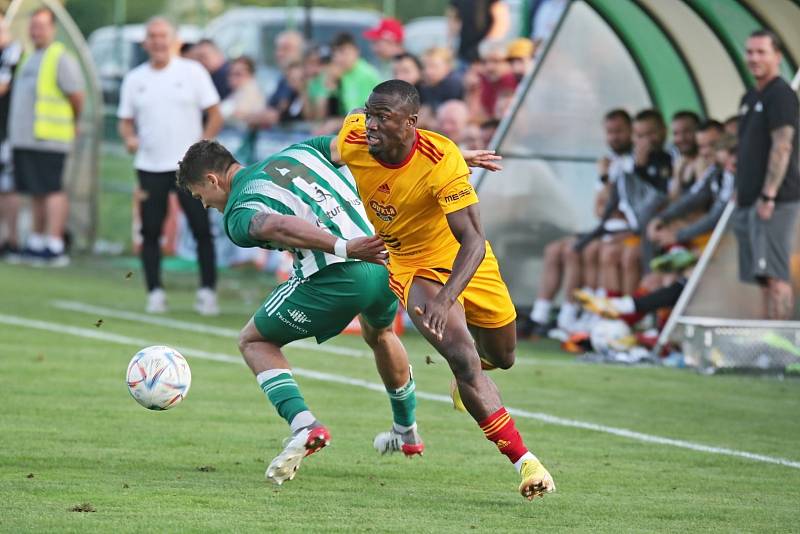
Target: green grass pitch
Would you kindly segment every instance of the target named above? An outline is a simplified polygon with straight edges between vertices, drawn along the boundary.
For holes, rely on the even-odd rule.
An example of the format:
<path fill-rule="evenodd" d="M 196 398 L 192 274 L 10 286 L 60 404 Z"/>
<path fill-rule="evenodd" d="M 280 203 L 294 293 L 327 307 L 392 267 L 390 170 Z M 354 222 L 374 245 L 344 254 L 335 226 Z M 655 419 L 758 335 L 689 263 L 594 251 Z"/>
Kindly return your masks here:
<path fill-rule="evenodd" d="M 796 532 L 800 513 L 800 468 L 660 444 L 523 417 L 515 418 L 527 444 L 551 470 L 559 491 L 531 504 L 517 494 L 518 475 L 467 416 L 436 400 L 420 398 L 417 418 L 428 449 L 423 458 L 381 457 L 372 449 L 372 438 L 391 424 L 387 396 L 366 387 L 301 375 L 297 379 L 313 412 L 331 428 L 332 445 L 303 463 L 296 479 L 279 488 L 264 481 L 263 471 L 288 432 L 237 355 L 236 338 L 221 331 L 196 331 L 55 306 L 57 300 L 140 314 L 145 299 L 140 274 L 106 261 L 79 260 L 66 270 L 52 270 L 0 265 L 0 532 L 13 532 L 482 532 Z M 700 444 L 800 462 L 800 381 L 738 376 L 700 376 L 690 371 L 586 365 L 556 351 L 553 345 L 521 343 L 518 364 L 509 371 L 492 373 L 508 407 Z M 186 347 L 217 360 L 187 356 L 194 374 L 188 399 L 170 412 L 148 412 L 131 399 L 124 384 L 125 368 L 140 341 Z M 221 278 L 222 317 L 202 319 L 191 311 L 195 279 L 191 274 L 167 274 L 172 319 L 237 331 L 273 284 L 264 275 L 229 273 Z M 373 362 L 361 352 L 343 354 L 292 347 L 286 353 L 297 368 L 378 384 Z M 420 392 L 446 396 L 450 374 L 446 364 L 415 333 L 404 336 Z M 340 335 L 330 345 L 364 351 L 360 338 Z M 93 512 L 71 511 L 86 504 Z"/>

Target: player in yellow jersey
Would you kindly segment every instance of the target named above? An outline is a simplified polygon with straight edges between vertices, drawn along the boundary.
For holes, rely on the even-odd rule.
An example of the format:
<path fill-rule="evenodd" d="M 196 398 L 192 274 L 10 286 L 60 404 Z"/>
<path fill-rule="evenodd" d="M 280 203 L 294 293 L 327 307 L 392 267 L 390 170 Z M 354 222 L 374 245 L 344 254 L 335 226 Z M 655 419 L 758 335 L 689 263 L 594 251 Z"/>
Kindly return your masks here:
<path fill-rule="evenodd" d="M 512 419 L 503 406 L 497 388 L 481 367 L 507 369 L 514 364 L 516 343 L 514 306 L 499 272 L 497 261 L 484 237 L 480 221 L 477 196 L 469 181 L 469 168 L 457 146 L 444 136 L 416 128 L 420 97 L 413 86 L 399 80 L 390 80 L 375 86 L 363 112 L 353 112 L 346 118 L 342 129 L 328 146 L 331 161 L 346 164 L 355 177 L 359 193 L 371 222 L 389 251 L 390 286 L 407 308 L 416 327 L 448 362 L 454 375 L 463 404 L 485 433 L 509 459 L 523 476 L 520 491 L 524 497 L 531 499 L 556 489 L 552 477 L 525 445 Z"/>

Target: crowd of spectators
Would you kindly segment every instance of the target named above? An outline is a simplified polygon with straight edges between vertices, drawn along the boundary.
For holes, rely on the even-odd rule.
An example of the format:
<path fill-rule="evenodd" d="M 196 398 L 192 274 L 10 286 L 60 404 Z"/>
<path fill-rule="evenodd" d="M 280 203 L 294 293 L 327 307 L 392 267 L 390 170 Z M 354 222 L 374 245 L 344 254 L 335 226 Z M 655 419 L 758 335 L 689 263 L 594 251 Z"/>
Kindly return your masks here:
<path fill-rule="evenodd" d="M 552 242 L 545 248 L 543 270 L 530 314 L 519 322 L 521 337 L 549 336 L 562 340 L 567 350 L 584 351 L 594 325 L 602 318 L 619 319 L 653 333 L 639 336 L 638 342 L 647 345 L 656 341 L 656 333 L 678 300 L 695 265 L 731 199 L 737 203 L 731 219 L 738 243 L 740 281 L 759 284 L 764 297 L 763 319 L 790 319 L 794 305 L 790 275 L 790 263 L 800 202 L 800 175 L 797 168 L 798 97 L 780 75 L 781 46 L 775 33 L 759 29 L 746 42 L 747 64 L 757 84 L 744 95 L 739 111 L 722 122 L 685 109 L 670 116 L 669 130 L 659 109 L 643 109 L 632 115 L 624 108 L 609 110 L 602 121 L 608 152 L 598 159 L 595 208 L 598 224 L 593 230 Z M 564 296 L 556 314 L 555 300 L 562 291 Z"/>
<path fill-rule="evenodd" d="M 275 63 L 280 71 L 280 77 L 270 94 L 264 94 L 257 81 L 254 60 L 246 56 L 227 58 L 212 40 L 204 39 L 181 50 L 183 57 L 199 61 L 210 74 L 221 99 L 221 109 L 226 127 L 242 130 L 262 130 L 286 128 L 306 129 L 315 134 L 335 132 L 348 112 L 363 105 L 372 87 L 386 79 L 397 78 L 414 84 L 420 92 L 421 107 L 419 125 L 424 128 L 447 133 L 465 148 L 483 148 L 510 104 L 517 86 L 533 65 L 537 45 L 528 38 L 507 39 L 508 25 L 503 2 L 489 2 L 494 6 L 487 21 L 498 20 L 489 27 L 474 28 L 471 11 L 468 20 L 462 20 L 463 13 L 453 7 L 449 13 L 452 31 L 459 31 L 461 46 L 457 49 L 440 46 L 431 47 L 418 56 L 404 49 L 404 26 L 394 18 L 385 18 L 375 27 L 363 32 L 378 60 L 373 65 L 362 57 L 355 36 L 341 32 L 328 43 L 308 42 L 299 31 L 288 29 L 274 37 Z"/>

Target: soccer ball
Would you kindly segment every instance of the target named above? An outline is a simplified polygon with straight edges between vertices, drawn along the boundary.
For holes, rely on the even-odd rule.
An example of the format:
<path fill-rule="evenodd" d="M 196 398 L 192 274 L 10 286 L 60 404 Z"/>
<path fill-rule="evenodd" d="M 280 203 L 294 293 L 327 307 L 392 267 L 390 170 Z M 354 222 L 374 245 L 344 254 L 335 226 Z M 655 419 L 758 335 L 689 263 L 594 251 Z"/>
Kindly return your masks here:
<path fill-rule="evenodd" d="M 630 327 L 623 320 L 600 319 L 592 328 L 590 334 L 590 340 L 592 348 L 598 353 L 605 354 L 611 351 L 623 351 L 628 349 L 635 344 L 635 338 L 632 334 Z"/>
<path fill-rule="evenodd" d="M 126 379 L 130 394 L 141 405 L 151 410 L 167 410 L 175 406 L 185 398 L 190 388 L 191 382 L 191 371 L 185 358 L 176 350 L 166 346 L 151 346 L 143 349 L 135 354 L 128 365 Z"/>

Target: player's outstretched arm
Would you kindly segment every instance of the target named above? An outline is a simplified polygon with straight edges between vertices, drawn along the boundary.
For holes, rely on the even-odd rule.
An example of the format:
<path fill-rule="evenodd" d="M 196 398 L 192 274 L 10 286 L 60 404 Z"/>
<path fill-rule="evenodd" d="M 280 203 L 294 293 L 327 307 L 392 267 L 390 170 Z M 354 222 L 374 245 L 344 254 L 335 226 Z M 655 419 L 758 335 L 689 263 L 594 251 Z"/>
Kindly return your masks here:
<path fill-rule="evenodd" d="M 464 159 L 469 167 L 480 167 L 492 171 L 497 171 L 502 170 L 502 166 L 496 162 L 502 160 L 502 156 L 496 155 L 495 150 L 462 150 L 461 152 Z"/>
<path fill-rule="evenodd" d="M 449 310 L 466 287 L 474 275 L 485 256 L 485 239 L 480 221 L 478 204 L 473 204 L 460 210 L 447 214 L 448 224 L 455 238 L 461 245 L 453 263 L 451 275 L 436 297 L 425 304 L 424 308 L 416 307 L 415 312 L 423 317 L 423 325 L 441 340 L 443 335 Z"/>
<path fill-rule="evenodd" d="M 384 264 L 387 257 L 384 244 L 380 238 L 376 236 L 354 238 L 343 242 L 337 247 L 338 238 L 307 221 L 299 217 L 264 213 L 258 212 L 251 218 L 248 232 L 251 238 L 260 242 L 278 243 L 290 248 L 298 248 L 318 250 L 342 257 L 352 258 L 379 264 Z"/>

